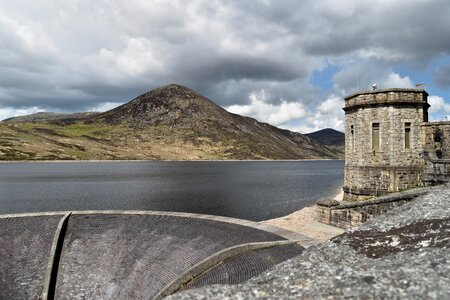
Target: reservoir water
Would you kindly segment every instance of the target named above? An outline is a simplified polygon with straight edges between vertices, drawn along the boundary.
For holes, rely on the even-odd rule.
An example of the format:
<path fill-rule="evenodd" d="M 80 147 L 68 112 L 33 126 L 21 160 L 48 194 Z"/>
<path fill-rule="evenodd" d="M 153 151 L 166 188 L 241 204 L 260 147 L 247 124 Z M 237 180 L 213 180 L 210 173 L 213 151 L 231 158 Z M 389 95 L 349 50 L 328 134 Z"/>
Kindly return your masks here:
<path fill-rule="evenodd" d="M 110 162 L 0 163 L 0 214 L 32 212 L 80 210 L 154 210 L 201 213 L 240 218 L 258 221 L 282 216 L 312 204 L 317 200 L 335 196 L 343 183 L 344 161 L 340 160 L 329 161 L 213 161 L 181 162 Z"/>

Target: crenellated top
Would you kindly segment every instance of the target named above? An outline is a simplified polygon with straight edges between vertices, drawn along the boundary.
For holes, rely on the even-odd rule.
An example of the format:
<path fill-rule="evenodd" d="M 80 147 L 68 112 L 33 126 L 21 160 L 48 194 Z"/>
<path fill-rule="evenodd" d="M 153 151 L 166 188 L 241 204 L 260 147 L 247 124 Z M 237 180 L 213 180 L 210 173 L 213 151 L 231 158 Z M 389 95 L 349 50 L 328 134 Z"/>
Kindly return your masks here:
<path fill-rule="evenodd" d="M 424 107 L 422 108 L 427 109 L 430 107 L 427 101 L 428 93 L 423 89 L 392 88 L 388 89 L 382 89 L 358 92 L 350 95 L 344 98 L 345 104 L 344 111 L 348 111 L 354 109 L 364 107 L 384 106 L 391 105 L 406 105 L 411 106 L 411 105 Z"/>

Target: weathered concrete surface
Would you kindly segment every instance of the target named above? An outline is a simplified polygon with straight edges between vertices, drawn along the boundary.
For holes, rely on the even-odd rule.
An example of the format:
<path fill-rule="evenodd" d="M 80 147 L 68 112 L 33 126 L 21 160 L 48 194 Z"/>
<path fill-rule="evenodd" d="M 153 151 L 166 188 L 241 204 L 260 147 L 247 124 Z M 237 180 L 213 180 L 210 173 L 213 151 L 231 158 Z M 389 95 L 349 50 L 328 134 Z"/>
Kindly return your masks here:
<path fill-rule="evenodd" d="M 199 289 L 189 290 L 173 295 L 170 299 L 316 299 L 450 299 L 450 185 L 431 188 L 429 193 L 373 219 L 359 228 L 350 230 L 345 234 L 318 246 L 308 248 L 301 255 L 282 263 L 241 285 L 215 285 Z"/>
<path fill-rule="evenodd" d="M 37 299 L 41 297 L 45 298 L 44 285 L 50 282 L 48 292 L 49 298 L 64 299 L 151 299 L 194 269 L 198 275 L 206 271 L 202 266 L 214 266 L 223 260 L 217 261 L 219 253 L 227 251 L 226 259 L 263 247 L 269 243 L 273 249 L 271 262 L 267 262 L 267 267 L 300 253 L 304 248 L 317 243 L 311 239 L 301 235 L 253 222 L 214 216 L 161 212 L 104 211 L 98 212 L 46 213 L 42 214 L 6 215 L 0 216 L 0 299 Z M 265 268 L 253 269 L 252 260 L 243 260 L 238 268 L 244 268 L 243 272 L 236 271 L 235 274 L 257 274 Z M 289 241 L 286 237 L 294 236 L 300 239 L 288 254 L 274 249 Z M 57 231 L 58 225 L 64 224 L 61 230 Z M 247 272 L 246 268 L 253 270 Z"/>
<path fill-rule="evenodd" d="M 75 215 L 70 218 L 61 258 L 56 289 L 56 299 L 150 299 L 160 290 L 182 273 L 203 259 L 222 249 L 238 244 L 280 240 L 279 236 L 251 228 L 238 226 L 231 224 L 189 218 L 165 216 L 125 215 Z"/>
<path fill-rule="evenodd" d="M 0 218 L 0 299 L 36 299 L 41 296 L 45 279 L 49 256 L 55 231 L 62 216 L 62 215 Z"/>

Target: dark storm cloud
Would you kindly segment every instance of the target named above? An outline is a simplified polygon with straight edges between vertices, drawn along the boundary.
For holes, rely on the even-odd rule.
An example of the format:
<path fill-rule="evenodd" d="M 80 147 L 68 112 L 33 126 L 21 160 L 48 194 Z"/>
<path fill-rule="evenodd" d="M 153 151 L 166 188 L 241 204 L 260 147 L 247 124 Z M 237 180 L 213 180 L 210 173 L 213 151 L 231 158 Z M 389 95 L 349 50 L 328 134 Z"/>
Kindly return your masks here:
<path fill-rule="evenodd" d="M 308 24 L 307 34 L 299 36 L 304 45 L 304 50 L 313 55 L 341 55 L 356 51 L 365 51 L 366 55 L 386 61 L 394 60 L 420 64 L 439 53 L 450 53 L 450 39 L 444 38 L 449 35 L 450 21 L 449 17 L 450 9 L 449 1 L 439 0 L 437 1 L 342 1 L 326 2 L 318 1 L 312 5 L 318 14 L 311 14 Z"/>
<path fill-rule="evenodd" d="M 208 61 L 203 61 L 195 57 L 188 62 L 181 63 L 181 78 L 191 77 L 195 81 L 212 81 L 217 82 L 226 81 L 231 79 L 236 80 L 250 79 L 258 81 L 278 81 L 276 82 L 290 81 L 299 78 L 305 78 L 307 74 L 306 70 L 302 70 L 300 66 L 289 65 L 282 61 L 276 61 L 269 58 L 233 57 L 213 57 Z"/>
<path fill-rule="evenodd" d="M 258 0 L 246 1 L 120 1 L 62 1 L 41 0 L 29 6 L 13 0 L 4 0 L 0 5 L 0 107 L 46 107 L 55 109 L 80 111 L 107 102 L 125 102 L 148 90 L 169 83 L 177 83 L 189 86 L 224 106 L 249 103 L 249 95 L 265 90 L 265 101 L 275 105 L 283 100 L 300 101 L 311 108 L 318 107 L 317 98 L 324 92 L 308 83 L 312 72 L 329 64 L 344 65 L 349 61 L 352 66 L 360 61 L 369 71 L 361 72 L 361 83 L 368 85 L 373 79 L 385 78 L 386 84 L 410 85 L 409 79 L 397 77 L 392 73 L 391 63 L 401 63 L 423 65 L 437 55 L 449 55 L 450 4 L 445 0 L 427 1 L 330 1 Z M 335 91 L 351 89 L 355 82 L 352 67 L 345 67 L 333 77 Z M 435 80 L 448 87 L 448 68 L 437 70 Z"/>
<path fill-rule="evenodd" d="M 434 74 L 434 79 L 440 87 L 446 89 L 450 88 L 450 64 L 448 65 L 442 66 L 437 68 Z"/>

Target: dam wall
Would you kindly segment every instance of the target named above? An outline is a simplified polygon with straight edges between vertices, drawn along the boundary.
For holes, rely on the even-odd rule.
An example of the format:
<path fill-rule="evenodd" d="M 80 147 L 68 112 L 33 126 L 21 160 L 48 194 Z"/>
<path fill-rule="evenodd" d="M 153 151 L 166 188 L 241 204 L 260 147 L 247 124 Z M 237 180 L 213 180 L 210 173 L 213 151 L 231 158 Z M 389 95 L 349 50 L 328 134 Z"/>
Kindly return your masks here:
<path fill-rule="evenodd" d="M 0 216 L 0 251 L 2 258 L 0 262 L 0 299 L 156 299 L 176 291 L 189 282 L 188 288 L 201 284 L 193 279 L 209 270 L 224 280 L 245 280 L 280 262 L 300 254 L 305 248 L 318 243 L 306 236 L 260 223 L 223 217 L 181 213 L 117 211 L 91 211 L 87 212 L 39 213 Z M 216 269 L 216 265 L 227 265 L 227 269 Z M 225 262 L 236 257 L 241 257 L 233 262 Z M 206 279 L 218 283 L 216 277 L 210 279 Z"/>

